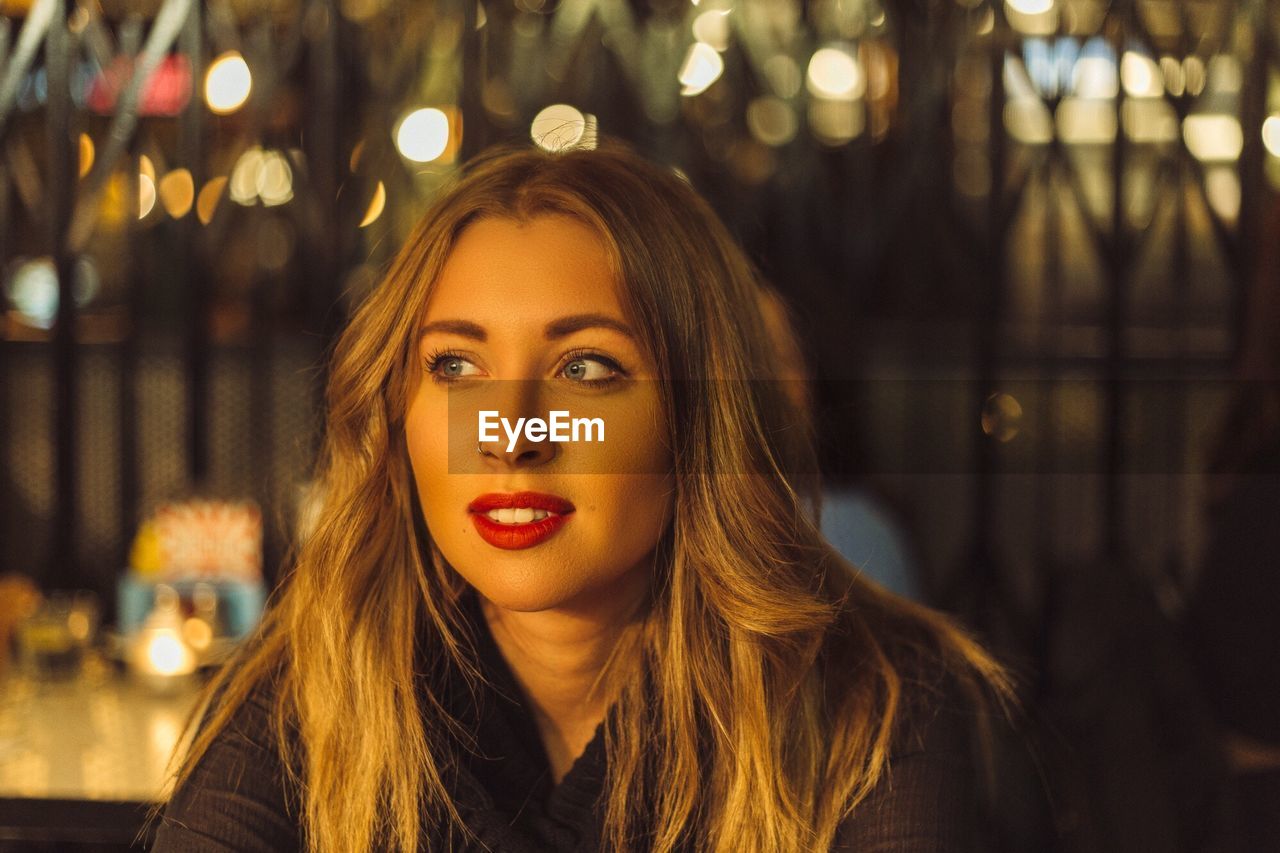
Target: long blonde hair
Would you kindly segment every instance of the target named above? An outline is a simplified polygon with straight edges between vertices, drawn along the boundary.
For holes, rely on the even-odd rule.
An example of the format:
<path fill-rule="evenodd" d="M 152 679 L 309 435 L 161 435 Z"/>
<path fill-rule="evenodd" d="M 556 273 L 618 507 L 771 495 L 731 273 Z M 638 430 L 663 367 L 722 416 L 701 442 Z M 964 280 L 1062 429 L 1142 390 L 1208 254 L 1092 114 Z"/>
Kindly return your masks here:
<path fill-rule="evenodd" d="M 552 153 L 528 147 L 493 148 L 470 161 L 430 208 L 336 345 L 327 392 L 327 427 L 317 473 L 326 499 L 313 535 L 302 546 L 254 641 L 207 688 L 215 701 L 178 772 L 178 786 L 254 688 L 271 683 L 274 737 L 300 795 L 305 844 L 314 850 L 416 849 L 421 831 L 469 834 L 445 784 L 447 733 L 462 734 L 436 694 L 450 666 L 473 682 L 481 678 L 458 603 L 465 584 L 433 547 L 416 508 L 403 428 L 414 368 L 413 334 L 434 283 L 460 231 L 481 215 L 524 219 L 543 213 L 570 214 L 595 229 L 608 250 L 629 314 L 657 367 L 674 458 L 675 512 L 659 543 L 651 606 L 635 639 L 640 676 L 621 685 L 606 730 L 605 839 L 612 849 L 774 851 L 827 849 L 840 823 L 877 783 L 885 768 L 900 703 L 900 647 L 938 661 L 974 691 L 1008 692 L 1003 671 L 973 640 L 943 615 L 894 596 L 861 577 L 823 540 L 815 521 L 817 478 L 810 424 L 779 385 L 751 380 L 778 376 L 776 339 L 762 318 L 758 275 L 717 217 L 686 181 L 615 142 Z"/>

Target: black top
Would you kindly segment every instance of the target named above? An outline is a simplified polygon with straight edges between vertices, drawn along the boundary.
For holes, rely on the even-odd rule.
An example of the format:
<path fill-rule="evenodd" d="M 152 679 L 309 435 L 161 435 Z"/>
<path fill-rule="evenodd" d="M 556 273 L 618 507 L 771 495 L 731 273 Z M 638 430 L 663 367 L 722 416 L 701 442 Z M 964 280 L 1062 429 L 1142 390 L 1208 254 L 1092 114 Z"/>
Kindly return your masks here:
<path fill-rule="evenodd" d="M 424 836 L 422 848 L 526 853 L 599 850 L 603 813 L 595 807 L 605 779 L 604 724 L 598 725 L 595 736 L 558 785 L 553 784 L 550 765 L 534 721 L 476 603 L 469 594 L 467 611 L 475 622 L 479 661 L 492 686 L 483 691 L 479 705 L 458 700 L 464 690 L 445 698 L 454 713 L 476 730 L 481 756 L 464 749 L 456 773 L 449 778 L 457 807 L 483 846 L 448 846 Z M 906 715 L 886 776 L 839 830 L 835 850 L 862 853 L 958 853 L 975 849 L 975 778 L 966 713 L 916 678 L 904 677 Z M 190 779 L 169 802 L 156 837 L 154 851 L 283 851 L 300 849 L 295 793 L 285 790 L 278 751 L 270 744 L 267 696 L 257 690 L 201 758 Z"/>

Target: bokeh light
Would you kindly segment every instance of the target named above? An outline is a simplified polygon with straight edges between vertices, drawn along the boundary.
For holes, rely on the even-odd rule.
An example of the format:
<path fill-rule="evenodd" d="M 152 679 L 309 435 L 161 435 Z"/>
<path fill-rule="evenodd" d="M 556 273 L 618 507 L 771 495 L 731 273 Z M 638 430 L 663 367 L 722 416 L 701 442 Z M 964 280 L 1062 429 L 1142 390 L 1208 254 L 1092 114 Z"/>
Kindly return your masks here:
<path fill-rule="evenodd" d="M 747 125 L 753 136 L 760 142 L 770 146 L 783 146 L 795 137 L 798 126 L 798 120 L 794 110 L 784 99 L 770 95 L 753 99 L 748 106 L 746 115 Z"/>
<path fill-rule="evenodd" d="M 360 228 L 364 228 L 374 223 L 381 215 L 384 209 L 386 202 L 386 192 L 384 182 L 378 181 L 371 201 L 362 220 L 359 225 Z"/>
<path fill-rule="evenodd" d="M 1160 57 L 1159 65 L 1165 89 L 1172 95 L 1176 97 L 1182 96 L 1185 91 L 1185 76 L 1182 63 L 1174 57 L 1169 55 L 1164 55 Z"/>
<path fill-rule="evenodd" d="M 256 188 L 257 196 L 265 206 L 277 206 L 286 203 L 292 199 L 293 176 L 291 167 L 283 152 L 274 150 L 264 154 L 256 176 Z"/>
<path fill-rule="evenodd" d="M 292 199 L 292 170 L 284 153 L 276 150 L 266 151 L 256 146 L 251 146 L 237 160 L 230 179 L 230 195 L 233 201 L 249 207 L 260 201 L 266 206 L 274 206 L 286 203 Z"/>
<path fill-rule="evenodd" d="M 981 417 L 981 427 L 984 433 L 1002 443 L 1006 443 L 1012 440 L 1019 434 L 1023 417 L 1023 408 L 1016 398 L 1006 393 L 996 393 L 989 396 L 984 405 Z"/>
<path fill-rule="evenodd" d="M 1163 95 L 1163 75 L 1159 66 L 1149 57 L 1133 51 L 1126 51 L 1122 57 L 1120 72 L 1121 80 L 1127 95 L 1134 98 L 1155 98 Z"/>
<path fill-rule="evenodd" d="M 5 295 L 23 322 L 32 327 L 46 330 L 52 328 L 56 319 L 60 300 L 58 279 L 52 257 L 42 256 L 33 258 L 19 258 L 13 264 L 4 286 Z M 73 286 L 74 302 L 78 308 L 89 304 L 100 291 L 100 278 L 97 268 L 89 256 L 82 256 L 75 265 Z"/>
<path fill-rule="evenodd" d="M 448 116 L 440 109 L 426 107 L 413 110 L 406 114 L 399 123 L 394 136 L 397 148 L 403 157 L 416 163 L 426 163 L 437 159 L 443 154 L 448 146 L 450 135 Z"/>
<path fill-rule="evenodd" d="M 835 147 L 843 145 L 860 135 L 865 127 L 865 109 L 862 102 L 840 99 L 815 98 L 809 105 L 808 114 L 809 127 L 815 138 L 824 145 Z"/>
<path fill-rule="evenodd" d="M 81 133 L 79 137 L 79 177 L 84 178 L 91 172 L 95 158 L 95 147 L 91 138 L 85 133 Z"/>
<path fill-rule="evenodd" d="M 178 635 L 168 633 L 158 632 L 150 639 L 145 648 L 146 660 L 153 672 L 162 675 L 174 675 L 188 671 L 194 666 L 192 652 Z"/>
<path fill-rule="evenodd" d="M 1183 123 L 1183 136 L 1189 151 L 1199 160 L 1206 162 L 1225 162 L 1238 160 L 1243 147 L 1243 132 L 1239 121 L 1235 116 L 1227 114 L 1195 113 L 1187 116 Z"/>
<path fill-rule="evenodd" d="M 541 110 L 532 121 L 530 131 L 532 140 L 540 147 L 549 151 L 561 151 L 578 145 L 583 141 L 587 128 L 587 117 L 579 110 L 569 104 L 553 104 Z"/>
<path fill-rule="evenodd" d="M 724 69 L 723 59 L 713 47 L 703 42 L 694 42 L 689 48 L 678 76 L 678 80 L 682 85 L 681 95 L 694 96 L 703 92 L 719 79 Z"/>
<path fill-rule="evenodd" d="M 212 221 L 222 194 L 228 183 L 228 178 L 224 176 L 219 176 L 211 179 L 202 187 L 196 201 L 196 207 L 198 219 L 203 225 L 207 225 Z"/>
<path fill-rule="evenodd" d="M 258 176 L 263 164 L 263 150 L 257 146 L 250 146 L 238 159 L 232 171 L 229 189 L 230 198 L 237 203 L 248 206 L 255 204 L 258 196 Z"/>
<path fill-rule="evenodd" d="M 1058 137 L 1064 142 L 1077 145 L 1108 144 L 1116 138 L 1117 128 L 1115 105 L 1109 101 L 1075 98 L 1065 98 L 1058 106 L 1055 118 Z"/>
<path fill-rule="evenodd" d="M 246 62 L 238 51 L 228 51 L 220 56 L 210 65 L 205 80 L 205 99 L 211 111 L 218 114 L 228 114 L 234 112 L 243 106 L 248 99 L 252 86 L 252 76 Z"/>
<path fill-rule="evenodd" d="M 1057 32 L 1059 23 L 1059 10 L 1054 0 L 1006 0 L 1006 18 L 1011 28 L 1020 33 L 1031 36 L 1051 36 Z"/>
<path fill-rule="evenodd" d="M 1193 54 L 1186 57 L 1183 62 L 1182 71 L 1186 95 L 1197 96 L 1203 91 L 1206 81 L 1206 70 L 1203 60 L 1198 56 Z"/>
<path fill-rule="evenodd" d="M 1084 99 L 1109 99 L 1117 96 L 1119 89 L 1119 78 L 1114 51 L 1102 38 L 1094 38 L 1087 42 L 1081 50 L 1072 72 L 1073 93 L 1077 97 Z"/>
<path fill-rule="evenodd" d="M 1237 220 L 1239 214 L 1241 201 L 1241 184 L 1233 166 L 1216 165 L 1205 170 L 1205 195 L 1210 205 L 1219 216 L 1226 221 L 1233 222 Z"/>
<path fill-rule="evenodd" d="M 1003 119 L 1006 129 L 1012 138 L 1024 144 L 1033 145 L 1046 144 L 1052 140 L 1053 132 L 1053 119 L 1043 102 L 1036 98 L 1024 97 L 1009 101 L 1005 106 L 1003 112 Z"/>
<path fill-rule="evenodd" d="M 865 89 L 865 78 L 857 61 L 846 49 L 838 47 L 826 47 L 815 51 L 808 65 L 807 84 L 811 93 L 819 97 L 835 99 L 855 99 L 861 97 Z"/>
<path fill-rule="evenodd" d="M 194 202 L 194 184 L 191 172 L 183 167 L 169 172 L 161 180 L 158 188 L 161 201 L 168 215 L 175 219 L 180 219 L 190 211 Z"/>
<path fill-rule="evenodd" d="M 1171 105 L 1163 99 L 1149 98 L 1140 98 L 1126 101 L 1123 106 L 1123 120 L 1126 136 L 1138 143 L 1160 143 L 1177 141 L 1179 135 L 1179 125 L 1176 113 Z"/>
<path fill-rule="evenodd" d="M 157 197 L 157 190 L 154 177 L 145 173 L 139 173 L 138 180 L 139 199 L 138 219 L 145 219 L 151 212 L 155 205 Z"/>
<path fill-rule="evenodd" d="M 208 622 L 203 619 L 195 617 L 188 617 L 183 622 L 181 631 L 183 639 L 195 652 L 203 652 L 208 649 L 213 639 L 212 629 Z"/>
<path fill-rule="evenodd" d="M 47 257 L 17 261 L 6 285 L 6 296 L 25 322 L 37 328 L 48 329 L 52 327 L 57 311 L 59 299 L 58 282 L 53 260 Z"/>
<path fill-rule="evenodd" d="M 1272 115 L 1263 121 L 1262 130 L 1262 137 L 1264 145 L 1269 154 L 1273 157 L 1280 158 L 1280 115 Z"/>
<path fill-rule="evenodd" d="M 729 10 L 709 10 L 698 15 L 695 19 L 692 26 L 692 32 L 696 40 L 709 45 L 720 53 L 726 50 L 729 42 Z"/>

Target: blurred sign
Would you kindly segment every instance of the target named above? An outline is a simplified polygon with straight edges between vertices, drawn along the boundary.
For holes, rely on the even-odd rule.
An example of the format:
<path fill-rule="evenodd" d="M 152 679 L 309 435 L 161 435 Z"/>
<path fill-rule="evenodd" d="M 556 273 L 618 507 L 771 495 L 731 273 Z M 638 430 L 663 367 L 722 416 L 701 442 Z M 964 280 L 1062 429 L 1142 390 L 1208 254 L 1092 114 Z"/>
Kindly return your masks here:
<path fill-rule="evenodd" d="M 250 501 L 234 502 L 196 500 L 161 505 L 151 520 L 151 533 L 154 537 L 156 580 L 206 579 L 257 582 L 261 579 L 262 555 L 262 522 L 260 509 Z"/>
<path fill-rule="evenodd" d="M 144 116 L 177 116 L 185 107 L 192 95 L 192 74 L 187 58 L 180 54 L 172 54 L 163 58 L 144 84 L 139 98 L 138 113 Z M 132 57 L 120 55 L 91 79 L 87 90 L 86 105 L 91 111 L 105 115 L 113 113 L 120 95 L 130 81 L 134 65 Z"/>

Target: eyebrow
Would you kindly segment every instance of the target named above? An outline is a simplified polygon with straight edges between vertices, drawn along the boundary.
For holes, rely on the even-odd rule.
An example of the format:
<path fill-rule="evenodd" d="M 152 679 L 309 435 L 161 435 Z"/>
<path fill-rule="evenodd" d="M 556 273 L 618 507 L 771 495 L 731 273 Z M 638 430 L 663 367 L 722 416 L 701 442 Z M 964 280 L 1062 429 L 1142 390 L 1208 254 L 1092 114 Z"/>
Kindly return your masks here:
<path fill-rule="evenodd" d="M 624 323 L 607 315 L 596 313 L 586 313 L 563 317 L 548 323 L 544 330 L 544 336 L 549 340 L 559 339 L 585 329 L 594 328 L 605 328 L 614 330 L 634 340 L 635 336 L 631 329 Z M 487 332 L 483 327 L 471 321 L 451 319 L 433 321 L 426 324 L 419 330 L 419 338 L 431 332 L 443 332 L 455 334 L 482 342 L 487 340 Z"/>

